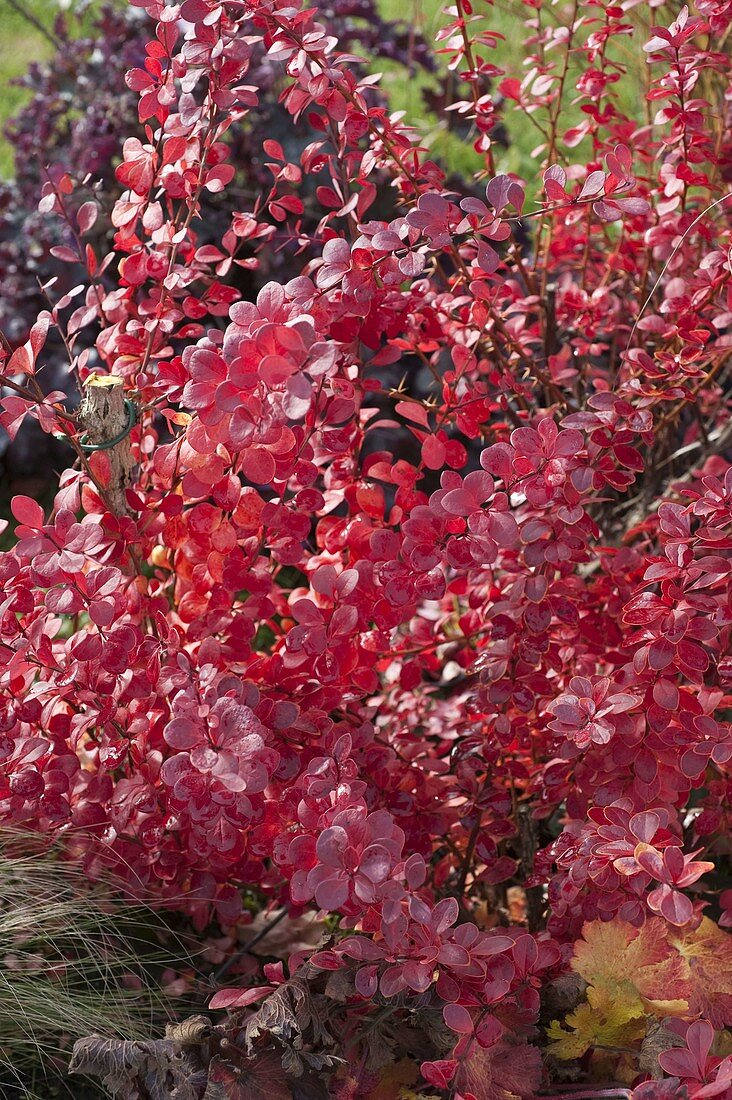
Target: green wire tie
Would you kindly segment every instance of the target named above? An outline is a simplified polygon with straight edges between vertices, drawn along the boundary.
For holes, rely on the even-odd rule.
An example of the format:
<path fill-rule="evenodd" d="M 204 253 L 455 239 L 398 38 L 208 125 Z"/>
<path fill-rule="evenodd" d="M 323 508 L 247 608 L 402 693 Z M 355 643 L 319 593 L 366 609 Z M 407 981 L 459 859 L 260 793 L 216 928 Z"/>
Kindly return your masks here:
<path fill-rule="evenodd" d="M 106 442 L 98 444 L 84 443 L 87 433 L 80 437 L 79 444 L 80 448 L 86 452 L 97 452 L 111 449 L 123 441 L 130 433 L 134 427 L 137 421 L 137 411 L 134 402 L 129 399 L 125 399 L 125 405 L 127 413 L 127 423 L 120 433 L 110 440 Z"/>

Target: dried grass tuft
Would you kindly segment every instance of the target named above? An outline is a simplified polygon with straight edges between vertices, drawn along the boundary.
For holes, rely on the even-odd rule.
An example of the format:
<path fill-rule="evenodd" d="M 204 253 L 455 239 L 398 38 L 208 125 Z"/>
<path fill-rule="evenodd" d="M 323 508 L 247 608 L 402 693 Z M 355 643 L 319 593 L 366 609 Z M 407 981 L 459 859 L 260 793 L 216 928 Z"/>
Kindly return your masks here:
<path fill-rule="evenodd" d="M 30 1100 L 51 1095 L 49 1081 L 64 1074 L 74 1040 L 93 1032 L 112 1038 L 145 1039 L 155 1034 L 172 1013 L 157 979 L 173 956 L 186 958 L 187 949 L 160 949 L 160 919 L 145 904 L 125 902 L 111 885 L 90 884 L 83 872 L 63 859 L 60 847 L 23 832 L 0 829 L 0 1094 Z"/>

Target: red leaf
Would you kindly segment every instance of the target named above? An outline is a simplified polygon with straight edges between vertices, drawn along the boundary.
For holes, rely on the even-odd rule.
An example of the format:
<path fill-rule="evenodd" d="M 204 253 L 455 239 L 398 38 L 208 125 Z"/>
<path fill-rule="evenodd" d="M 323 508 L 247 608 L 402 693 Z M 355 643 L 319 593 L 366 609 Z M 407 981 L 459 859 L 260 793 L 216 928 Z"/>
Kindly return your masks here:
<path fill-rule="evenodd" d="M 424 441 L 422 447 L 422 456 L 424 464 L 428 469 L 437 470 L 441 468 L 444 464 L 446 451 L 444 442 L 434 436 L 428 436 Z"/>
<path fill-rule="evenodd" d="M 220 164 L 209 170 L 205 179 L 205 186 L 210 192 L 215 193 L 223 191 L 226 185 L 231 182 L 236 171 L 232 165 Z"/>
<path fill-rule="evenodd" d="M 44 512 L 40 505 L 30 497 L 19 495 L 12 498 L 11 503 L 11 510 L 13 515 L 18 522 L 26 526 L 36 530 L 40 529 L 44 526 L 45 520 Z"/>
<path fill-rule="evenodd" d="M 670 923 L 677 926 L 683 926 L 691 920 L 694 914 L 693 906 L 691 900 L 685 895 L 665 884 L 652 891 L 648 896 L 648 904 L 654 911 L 659 913 Z"/>
<path fill-rule="evenodd" d="M 502 95 L 509 99 L 519 102 L 521 98 L 521 81 L 515 78 L 508 78 L 501 81 L 498 89 Z"/>
<path fill-rule="evenodd" d="M 270 483 L 275 476 L 276 468 L 275 460 L 269 451 L 261 446 L 254 446 L 247 449 L 242 455 L 242 472 L 247 479 L 258 485 L 265 485 Z"/>
<path fill-rule="evenodd" d="M 454 1059 L 429 1062 L 422 1062 L 420 1069 L 423 1077 L 427 1083 L 441 1089 L 447 1089 L 454 1077 L 459 1065 L 458 1061 Z"/>
<path fill-rule="evenodd" d="M 424 406 L 415 401 L 398 401 L 395 406 L 395 411 L 407 419 L 415 422 L 426 428 L 430 427 L 428 413 Z"/>
<path fill-rule="evenodd" d="M 50 250 L 51 255 L 60 260 L 65 262 L 76 263 L 78 262 L 78 256 L 71 248 L 64 246 L 53 246 Z"/>
<path fill-rule="evenodd" d="M 10 395 L 0 398 L 0 423 L 12 441 L 16 438 L 17 433 L 29 411 L 33 407 L 33 403 L 20 397 Z"/>
<path fill-rule="evenodd" d="M 399 270 L 408 278 L 416 278 L 422 273 L 426 265 L 426 258 L 421 252 L 409 251 L 406 255 L 399 258 L 398 263 Z"/>
<path fill-rule="evenodd" d="M 33 357 L 34 362 L 40 352 L 45 344 L 51 320 L 51 315 L 47 311 L 43 311 L 31 328 L 29 336 L 29 342 Z"/>
<path fill-rule="evenodd" d="M 446 1004 L 443 1009 L 443 1016 L 446 1026 L 452 1030 L 460 1034 L 472 1034 L 474 1026 L 472 1017 L 466 1008 L 458 1004 Z"/>
<path fill-rule="evenodd" d="M 90 201 L 81 205 L 77 213 L 77 221 L 79 229 L 82 235 L 88 232 L 93 226 L 96 221 L 98 214 L 98 207 L 95 202 Z"/>
<path fill-rule="evenodd" d="M 285 157 L 284 152 L 280 143 L 272 139 L 268 139 L 263 142 L 263 148 L 267 155 L 279 161 L 284 162 L 286 158 Z"/>
<path fill-rule="evenodd" d="M 220 990 L 213 996 L 209 1003 L 209 1009 L 221 1009 L 242 1008 L 262 999 L 274 991 L 275 987 L 271 986 L 262 986 L 246 990 L 239 988 L 228 988 Z"/>
<path fill-rule="evenodd" d="M 499 1041 L 505 1030 L 495 1016 L 489 1014 L 482 1017 L 475 1030 L 476 1039 L 479 1045 L 483 1048 L 487 1048 L 492 1046 Z"/>
<path fill-rule="evenodd" d="M 556 165 L 549 168 L 544 172 L 543 179 L 545 191 L 549 200 L 553 202 L 557 201 L 561 202 L 566 200 L 567 196 L 564 187 L 567 177 L 563 169 L 560 166 Z"/>

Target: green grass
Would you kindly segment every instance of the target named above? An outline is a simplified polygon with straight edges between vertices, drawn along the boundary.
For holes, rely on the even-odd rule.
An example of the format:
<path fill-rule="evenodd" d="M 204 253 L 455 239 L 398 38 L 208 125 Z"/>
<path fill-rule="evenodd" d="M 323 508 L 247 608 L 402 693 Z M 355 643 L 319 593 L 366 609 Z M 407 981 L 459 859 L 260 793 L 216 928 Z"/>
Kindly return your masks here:
<path fill-rule="evenodd" d="M 31 62 L 48 58 L 53 53 L 53 46 L 41 33 L 5 0 L 0 0 L 0 129 L 4 128 L 6 122 L 17 112 L 27 97 L 25 89 L 15 86 L 12 81 L 26 72 Z M 21 0 L 27 11 L 46 27 L 50 29 L 59 10 L 56 0 Z M 0 140 L 0 177 L 9 178 L 13 170 L 12 150 L 6 141 Z"/>
<path fill-rule="evenodd" d="M 448 170 L 466 178 L 484 167 L 483 159 L 474 152 L 471 141 L 459 137 L 448 130 L 446 120 L 437 118 L 426 109 L 422 94 L 424 89 L 434 85 L 434 77 L 424 73 L 408 78 L 397 64 L 380 62 L 374 69 L 383 72 L 392 110 L 405 112 L 406 120 L 414 125 L 426 139 L 424 143 Z M 523 59 L 522 40 L 529 34 L 524 25 L 529 10 L 521 0 L 495 0 L 494 4 L 474 4 L 474 11 L 483 14 L 482 26 L 503 36 L 493 51 L 483 49 L 479 51 L 488 61 L 505 70 L 509 76 L 521 79 L 526 75 Z M 537 161 L 532 154 L 542 140 L 541 135 L 520 110 L 508 103 L 503 120 L 510 139 L 509 148 L 495 147 L 496 172 L 516 173 L 528 181 L 530 193 L 538 171 Z M 643 99 L 643 72 L 646 62 L 642 47 L 644 35 L 636 32 L 632 38 L 621 36 L 612 40 L 609 51 L 611 58 L 627 66 L 628 72 L 617 85 L 619 108 L 633 119 Z M 449 18 L 441 13 L 451 0 L 380 0 L 380 8 L 385 17 L 408 22 L 430 42 L 435 41 L 435 33 Z M 582 69 L 574 60 L 570 66 L 565 88 L 561 133 L 585 117 L 574 103 L 576 79 Z M 567 150 L 569 160 L 583 164 L 585 147 L 581 146 L 575 150 Z M 580 33 L 582 39 L 589 32 L 585 27 Z"/>
<path fill-rule="evenodd" d="M 446 118 L 440 119 L 426 108 L 423 96 L 424 90 L 435 86 L 435 77 L 421 73 L 409 78 L 396 63 L 379 63 L 373 67 L 384 74 L 383 85 L 387 92 L 392 110 L 405 112 L 407 121 L 415 126 L 424 137 L 423 144 L 429 148 L 431 155 L 445 165 L 449 172 L 468 178 L 476 171 L 484 167 L 482 158 L 473 150 L 471 140 L 465 140 L 449 130 Z M 448 0 L 380 0 L 380 8 L 385 18 L 408 22 L 430 42 L 434 42 L 436 33 L 448 19 L 441 13 Z M 521 27 L 523 5 L 512 0 L 499 0 L 495 7 L 480 6 L 486 13 L 485 26 L 505 36 L 507 43 L 515 43 Z M 508 150 L 498 149 L 496 159 L 497 170 L 505 172 L 520 172 L 536 142 L 531 127 L 524 123 L 524 127 L 512 136 L 512 145 Z M 497 51 L 489 60 L 500 66 L 506 54 L 506 48 Z"/>

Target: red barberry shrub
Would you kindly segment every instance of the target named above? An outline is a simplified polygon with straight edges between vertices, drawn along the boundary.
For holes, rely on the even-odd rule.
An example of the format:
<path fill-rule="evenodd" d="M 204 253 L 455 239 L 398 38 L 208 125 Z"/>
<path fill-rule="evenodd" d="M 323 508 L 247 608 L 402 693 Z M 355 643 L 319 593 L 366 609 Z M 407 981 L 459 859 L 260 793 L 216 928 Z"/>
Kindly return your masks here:
<path fill-rule="evenodd" d="M 145 136 L 138 119 L 138 94 L 123 80 L 128 69 L 144 65 L 150 34 L 150 20 L 140 7 L 106 3 L 88 15 L 82 27 L 71 15 L 58 14 L 52 29 L 57 48 L 46 62 L 34 62 L 20 81 L 30 99 L 4 129 L 14 160 L 13 180 L 0 184 L 0 328 L 12 344 L 22 343 L 46 301 L 42 286 L 53 279 L 55 300 L 78 285 L 86 274 L 85 255 L 70 263 L 70 254 L 78 254 L 75 227 L 65 219 L 50 219 L 37 208 L 47 165 L 66 171 L 73 184 L 72 210 L 90 201 L 108 213 L 126 188 L 126 175 L 117 176 L 115 166 L 126 139 Z M 292 161 L 320 135 L 303 122 L 294 131 L 289 113 L 279 99 L 282 83 L 282 65 L 270 59 L 262 42 L 253 44 L 248 80 L 257 86 L 258 108 L 228 135 L 228 162 L 235 172 L 225 191 L 204 190 L 200 198 L 199 247 L 217 248 L 236 213 L 260 192 L 266 194 L 281 168 L 263 146 L 266 140 L 284 144 Z M 323 212 L 312 177 L 297 178 L 289 168 L 281 179 L 282 190 L 297 183 L 301 212 L 297 234 L 286 221 L 287 204 L 296 196 L 284 193 L 280 202 L 258 212 L 255 241 L 267 239 L 268 248 L 255 254 L 245 243 L 236 262 L 227 259 L 226 280 L 246 299 L 291 268 L 293 254 L 314 251 L 302 240 L 314 236 Z M 371 64 L 398 61 L 410 75 L 434 68 L 434 60 L 421 33 L 403 23 L 381 18 L 373 0 L 335 0 L 321 7 L 319 17 L 344 48 L 365 51 Z M 7 493 L 19 492 L 51 499 L 57 486 L 55 474 L 71 460 L 69 448 L 27 419 L 12 442 L 0 426 L 0 480 L 8 482 L 0 504 L 7 509 Z M 65 390 L 70 408 L 79 398 L 62 339 L 54 330 L 45 346 L 40 384 L 46 391 Z M 86 224 L 84 238 L 100 256 L 112 249 L 115 227 L 106 215 Z M 395 213 L 386 173 L 375 174 L 378 206 L 386 217 Z M 95 333 L 89 328 L 78 337 L 93 346 Z M 371 105 L 384 101 L 376 87 L 369 92 Z"/>
<path fill-rule="evenodd" d="M 653 1096 L 730 1096 L 732 1003 L 731 896 L 728 886 L 732 595 L 731 335 L 729 6 L 701 0 L 694 12 L 667 4 L 527 6 L 526 68 L 496 71 L 490 15 L 458 0 L 440 37 L 483 165 L 482 198 L 452 190 L 413 129 L 370 94 L 373 81 L 319 21 L 318 10 L 272 0 L 133 0 L 153 19 L 145 60 L 126 75 L 145 131 L 123 142 L 112 250 L 101 256 L 89 238 L 100 212 L 92 199 L 78 207 L 69 175 L 50 168 L 40 207 L 72 228 L 68 257 L 88 276 L 42 312 L 27 341 L 5 353 L 2 423 L 11 435 L 27 416 L 76 448 L 49 514 L 27 496 L 13 500 L 14 544 L 2 557 L 0 811 L 14 826 L 68 836 L 68 852 L 95 877 L 109 864 L 165 904 L 183 907 L 198 928 L 239 922 L 245 887 L 267 908 L 327 916 L 319 949 L 303 947 L 215 995 L 210 1007 L 233 1010 L 225 1055 L 210 1034 L 194 1080 L 219 1094 L 396 1098 L 404 1088 L 466 1100 L 512 1100 L 584 1079 L 585 1094 Z M 265 56 L 281 75 L 281 106 L 318 137 L 295 153 L 265 137 L 271 185 L 233 211 L 217 244 L 201 223 L 204 197 L 224 192 L 235 176 L 230 151 L 260 105 L 251 59 Z M 128 420 L 121 431 L 74 416 L 38 382 L 50 326 L 62 335 L 73 371 L 88 391 L 123 388 Z M 272 251 L 272 218 L 297 241 L 303 259 L 247 300 L 231 273 Z M 499 125 L 537 129 L 533 179 L 499 172 L 492 134 Z M 390 177 L 397 217 L 378 217 L 375 178 Z M 153 1056 L 170 1089 L 181 1064 L 171 1045 Z M 322 211 L 315 227 L 302 223 L 304 189 Z M 629 45 L 638 41 L 648 62 L 639 79 Z"/>

